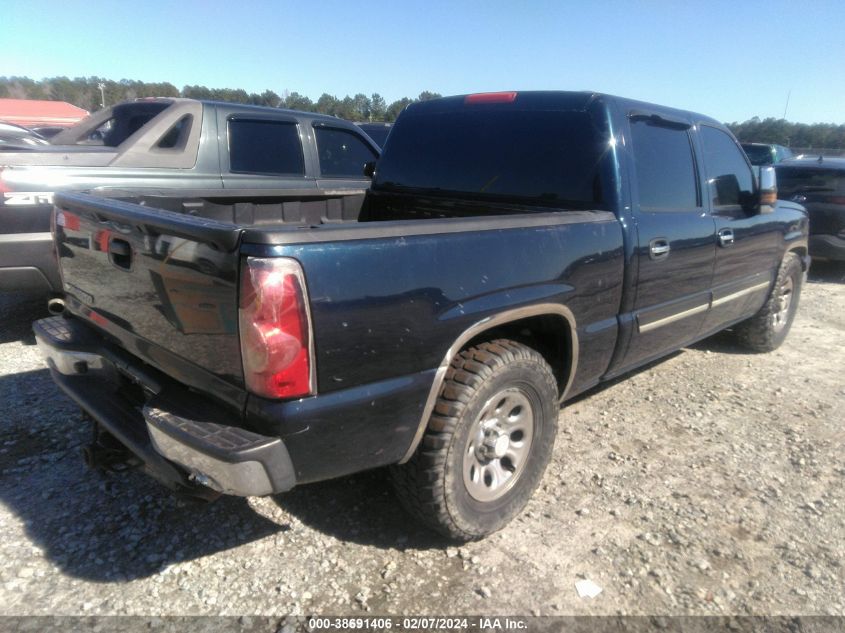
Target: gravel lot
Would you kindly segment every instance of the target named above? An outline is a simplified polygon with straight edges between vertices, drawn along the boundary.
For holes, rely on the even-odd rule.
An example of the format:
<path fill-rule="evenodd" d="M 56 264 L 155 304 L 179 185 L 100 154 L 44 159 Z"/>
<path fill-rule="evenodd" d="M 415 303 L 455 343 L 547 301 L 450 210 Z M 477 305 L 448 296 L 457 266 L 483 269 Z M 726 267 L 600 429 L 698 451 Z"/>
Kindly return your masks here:
<path fill-rule="evenodd" d="M 261 499 L 226 498 L 209 505 L 181 500 L 138 473 L 106 477 L 85 469 L 79 454 L 91 431 L 73 404 L 54 387 L 34 347 L 28 324 L 43 315 L 42 302 L 0 295 L 0 534 L 0 614 L 443 614 L 845 614 L 845 432 L 845 269 L 818 265 L 806 285 L 798 318 L 784 347 L 768 355 L 739 354 L 725 334 L 717 336 L 614 383 L 584 394 L 562 411 L 554 459 L 540 489 L 523 514 L 505 530 L 484 541 L 456 547 L 414 525 L 399 508 L 381 471 L 299 488 L 287 494 Z M 578 597 L 575 582 L 589 578 L 604 590 L 594 599 Z"/>

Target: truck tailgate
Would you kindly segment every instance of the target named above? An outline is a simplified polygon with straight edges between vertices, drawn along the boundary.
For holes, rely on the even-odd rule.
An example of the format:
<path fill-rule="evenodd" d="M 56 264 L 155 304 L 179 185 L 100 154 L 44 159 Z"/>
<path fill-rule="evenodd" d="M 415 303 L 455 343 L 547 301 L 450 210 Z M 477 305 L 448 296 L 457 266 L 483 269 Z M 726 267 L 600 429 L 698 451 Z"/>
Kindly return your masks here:
<path fill-rule="evenodd" d="M 242 405 L 242 370 L 237 325 L 238 293 L 238 245 L 241 231 L 236 226 L 177 213 L 148 209 L 143 206 L 77 194 L 56 195 L 55 232 L 61 273 L 69 312 L 88 320 L 143 360 L 187 384 L 216 393 L 225 400 Z"/>

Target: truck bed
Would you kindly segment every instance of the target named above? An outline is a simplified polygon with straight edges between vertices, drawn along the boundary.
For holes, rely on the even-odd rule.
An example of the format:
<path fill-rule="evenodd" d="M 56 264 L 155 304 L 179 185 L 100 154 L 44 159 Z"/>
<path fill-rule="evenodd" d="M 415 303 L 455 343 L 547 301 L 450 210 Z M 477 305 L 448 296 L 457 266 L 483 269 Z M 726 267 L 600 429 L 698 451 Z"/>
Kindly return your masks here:
<path fill-rule="evenodd" d="M 616 340 L 618 310 L 622 291 L 623 250 L 621 228 L 612 213 L 601 211 L 563 211 L 531 214 L 368 222 L 238 224 L 82 194 L 61 194 L 56 197 L 59 253 L 69 316 L 83 320 L 144 363 L 230 406 L 234 418 L 263 433 L 284 437 L 301 433 L 304 427 L 330 437 L 335 426 L 326 412 L 338 403 L 356 399 L 366 404 L 359 417 L 347 418 L 345 427 L 392 434 L 391 449 L 378 457 L 378 464 L 399 460 L 419 422 L 432 380 L 454 342 L 478 323 L 504 310 L 548 304 L 572 314 L 578 331 L 571 334 L 596 353 L 578 360 L 578 380 L 587 385 L 604 371 Z M 239 269 L 244 256 L 263 257 L 286 256 L 297 260 L 304 270 L 313 327 L 318 398 L 307 398 L 298 403 L 273 402 L 248 394 L 244 388 L 237 325 Z M 328 447 L 352 471 L 375 458 L 367 447 L 346 445 L 340 435 Z M 320 478 L 329 464 L 313 465 L 307 478 Z M 398 400 L 388 396 L 402 385 L 403 395 Z M 580 388 L 561 375 L 562 387 Z M 241 203 L 260 206 L 260 198 Z"/>

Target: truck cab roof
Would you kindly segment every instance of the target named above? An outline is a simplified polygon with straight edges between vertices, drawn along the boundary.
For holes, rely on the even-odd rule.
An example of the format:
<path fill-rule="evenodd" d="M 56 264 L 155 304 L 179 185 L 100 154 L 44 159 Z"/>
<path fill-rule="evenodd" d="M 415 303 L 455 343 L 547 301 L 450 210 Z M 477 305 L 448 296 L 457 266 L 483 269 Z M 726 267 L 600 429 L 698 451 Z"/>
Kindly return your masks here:
<path fill-rule="evenodd" d="M 510 91 L 508 92 L 478 93 L 447 97 L 414 103 L 408 106 L 405 111 L 409 114 L 420 114 L 461 110 L 471 106 L 480 107 L 510 108 L 531 111 L 554 110 L 568 110 L 585 111 L 595 103 L 617 103 L 621 109 L 631 112 L 641 111 L 661 115 L 691 123 L 705 123 L 723 128 L 723 124 L 712 118 L 698 113 L 593 91 Z"/>

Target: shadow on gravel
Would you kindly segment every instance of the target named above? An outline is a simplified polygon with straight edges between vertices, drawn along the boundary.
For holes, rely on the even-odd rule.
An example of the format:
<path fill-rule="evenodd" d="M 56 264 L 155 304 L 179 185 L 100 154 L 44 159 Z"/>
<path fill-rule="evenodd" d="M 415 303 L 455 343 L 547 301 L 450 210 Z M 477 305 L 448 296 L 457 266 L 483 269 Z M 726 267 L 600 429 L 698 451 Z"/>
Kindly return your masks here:
<path fill-rule="evenodd" d="M 683 353 L 683 350 L 678 350 L 663 357 L 653 360 L 646 364 L 626 372 L 615 378 L 602 382 L 567 400 L 564 407 L 582 401 L 602 392 L 639 374 L 647 371 Z"/>
<path fill-rule="evenodd" d="M 832 283 L 845 284 L 845 262 L 827 262 L 813 261 L 811 265 L 808 280 L 811 283 Z"/>
<path fill-rule="evenodd" d="M 35 340 L 32 331 L 32 321 L 49 316 L 46 306 L 46 301 L 44 297 L 24 294 L 10 293 L 0 293 L 0 344 L 19 341 L 29 345 L 35 345 Z"/>
<path fill-rule="evenodd" d="M 690 346 L 690 349 L 695 349 L 701 351 L 707 351 L 715 353 L 750 356 L 756 353 L 740 345 L 735 338 L 733 332 L 729 330 L 723 330 L 709 337 Z"/>
<path fill-rule="evenodd" d="M 105 475 L 85 468 L 79 451 L 90 441 L 91 428 L 74 403 L 59 392 L 46 369 L 0 377 L 0 402 L 9 405 L 0 421 L 0 504 L 21 523 L 26 534 L 19 547 L 37 546 L 45 558 L 69 575 L 97 582 L 123 581 L 153 575 L 170 563 L 195 559 L 249 543 L 288 529 L 254 512 L 243 498 L 224 497 L 212 504 L 182 499 L 139 472 Z M 4 544 L 21 537 L 4 521 Z"/>
<path fill-rule="evenodd" d="M 288 492 L 274 497 L 274 501 L 283 509 L 313 529 L 343 541 L 373 546 L 383 549 L 416 550 L 443 549 L 452 544 L 449 540 L 422 526 L 404 511 L 390 486 L 385 468 L 325 482 L 299 486 Z"/>

